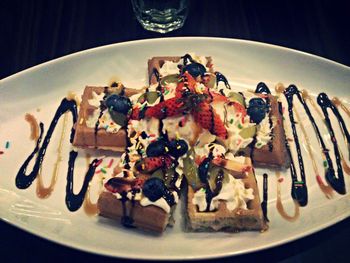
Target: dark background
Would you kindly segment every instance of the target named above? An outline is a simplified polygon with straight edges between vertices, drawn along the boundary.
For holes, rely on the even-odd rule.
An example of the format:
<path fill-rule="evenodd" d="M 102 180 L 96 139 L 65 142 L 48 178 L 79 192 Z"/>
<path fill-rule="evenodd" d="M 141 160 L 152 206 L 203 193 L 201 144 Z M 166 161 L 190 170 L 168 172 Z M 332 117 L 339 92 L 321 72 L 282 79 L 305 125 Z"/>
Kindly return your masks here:
<path fill-rule="evenodd" d="M 16 1 L 0 0 L 0 79 L 35 65 L 64 55 L 94 47 L 119 42 L 147 38 L 179 36 L 208 36 L 246 39 L 279 45 L 303 51 L 327 58 L 349 66 L 350 62 L 350 4 L 345 1 L 310 0 L 306 1 L 274 1 L 262 0 L 258 1 L 242 0 L 225 1 L 221 0 L 209 1 L 192 1 L 189 16 L 183 28 L 165 35 L 144 31 L 134 17 L 130 1 L 103 1 L 72 0 L 38 1 Z M 243 256 L 223 259 L 224 262 L 349 262 L 348 250 L 350 245 L 350 220 L 348 219 L 336 225 L 306 238 L 275 248 Z M 0 262 L 41 262 L 55 261 L 118 262 L 123 260 L 107 258 L 63 247 L 26 233 L 0 221 Z"/>

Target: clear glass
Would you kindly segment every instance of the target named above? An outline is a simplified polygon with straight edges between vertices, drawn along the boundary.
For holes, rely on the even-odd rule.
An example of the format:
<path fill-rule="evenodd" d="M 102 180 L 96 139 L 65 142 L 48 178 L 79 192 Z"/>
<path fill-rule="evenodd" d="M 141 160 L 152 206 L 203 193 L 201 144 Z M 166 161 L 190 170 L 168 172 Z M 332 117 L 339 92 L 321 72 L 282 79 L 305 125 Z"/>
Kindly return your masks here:
<path fill-rule="evenodd" d="M 188 9 L 189 1 L 187 0 L 131 0 L 134 12 L 136 17 L 142 26 L 147 30 L 153 31 L 161 33 L 166 33 L 177 29 L 182 27 L 186 19 L 188 13 Z"/>

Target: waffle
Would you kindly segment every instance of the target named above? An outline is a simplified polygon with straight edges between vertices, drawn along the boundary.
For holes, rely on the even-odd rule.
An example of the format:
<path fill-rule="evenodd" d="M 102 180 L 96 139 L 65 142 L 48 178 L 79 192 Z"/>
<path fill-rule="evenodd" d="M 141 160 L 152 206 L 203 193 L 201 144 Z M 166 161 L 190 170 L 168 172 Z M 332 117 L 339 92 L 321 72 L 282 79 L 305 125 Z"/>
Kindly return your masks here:
<path fill-rule="evenodd" d="M 215 231 L 225 231 L 229 232 L 248 231 L 252 230 L 257 231 L 263 231 L 267 229 L 262 210 L 259 195 L 258 188 L 255 177 L 254 172 L 250 172 L 242 179 L 246 188 L 253 188 L 254 199 L 247 202 L 248 210 L 237 208 L 231 211 L 227 209 L 225 201 L 220 201 L 218 209 L 216 211 L 204 212 L 199 212 L 196 205 L 191 202 L 194 196 L 194 190 L 188 185 L 187 200 L 186 204 L 187 206 L 187 219 L 186 226 L 188 231 L 202 232 Z M 244 164 L 251 165 L 251 160 L 247 157 Z"/>
<path fill-rule="evenodd" d="M 170 222 L 172 212 L 175 206 L 172 207 L 170 213 L 167 213 L 162 209 L 153 205 L 145 206 L 140 205 L 139 201 L 135 201 L 133 206 L 132 201 L 128 200 L 125 204 L 126 210 L 128 215 L 130 216 L 130 212 L 132 212 L 132 216 L 133 221 L 132 226 L 148 231 L 158 233 L 162 233 Z M 100 216 L 116 220 L 120 222 L 124 214 L 122 201 L 113 194 L 109 192 L 103 192 L 100 196 L 98 200 L 98 208 L 100 212 Z"/>
<path fill-rule="evenodd" d="M 254 148 L 251 154 L 252 148 L 248 147 L 245 151 L 245 156 L 251 156 L 255 167 L 278 168 L 288 168 L 290 161 L 285 142 L 285 134 L 283 126 L 283 121 L 282 116 L 279 110 L 279 106 L 276 97 L 269 95 L 271 109 L 269 115 L 276 123 L 272 131 L 271 151 L 269 144 L 265 145 L 260 148 Z"/>
<path fill-rule="evenodd" d="M 93 91 L 99 94 L 103 93 L 106 88 L 103 87 L 86 86 L 84 92 L 82 96 L 82 101 L 80 105 L 78 120 L 75 126 L 75 130 L 76 129 L 74 138 L 73 143 L 74 146 L 84 148 L 93 148 L 109 150 L 124 152 L 126 144 L 126 133 L 125 129 L 121 129 L 116 133 L 110 133 L 103 129 L 98 129 L 97 134 L 95 134 L 95 129 L 87 126 L 86 121 L 93 113 L 96 108 L 88 103 L 88 100 L 93 98 L 92 93 Z M 125 95 L 128 96 L 139 93 L 139 90 L 129 89 L 125 89 Z"/>

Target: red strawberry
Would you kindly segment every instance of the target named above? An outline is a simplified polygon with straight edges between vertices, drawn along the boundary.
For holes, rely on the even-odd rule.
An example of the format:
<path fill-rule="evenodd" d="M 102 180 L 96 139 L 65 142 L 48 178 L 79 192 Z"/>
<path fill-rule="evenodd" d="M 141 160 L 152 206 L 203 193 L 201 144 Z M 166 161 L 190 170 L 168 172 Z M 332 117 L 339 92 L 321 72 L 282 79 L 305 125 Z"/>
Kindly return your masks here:
<path fill-rule="evenodd" d="M 193 92 L 196 84 L 197 83 L 195 79 L 187 72 L 186 72 L 182 75 L 182 79 L 184 79 L 179 83 L 178 84 L 175 93 L 176 91 L 176 97 L 181 97 L 183 92 L 186 90 Z"/>
<path fill-rule="evenodd" d="M 211 96 L 213 102 L 227 102 L 228 100 L 228 98 L 227 97 L 215 92 L 211 91 L 209 91 L 210 95 L 210 98 Z"/>
<path fill-rule="evenodd" d="M 161 102 L 154 106 L 148 108 L 145 113 L 145 117 L 150 118 L 152 117 L 160 119 L 162 118 L 176 116 L 182 114 L 183 110 L 182 105 L 183 107 L 183 103 L 178 99 L 180 98 L 172 98 Z"/>
<path fill-rule="evenodd" d="M 129 179 L 121 177 L 114 177 L 110 179 L 105 183 L 105 188 L 109 191 L 113 193 L 120 193 L 129 191 L 132 187 L 131 186 L 132 181 Z"/>
<path fill-rule="evenodd" d="M 207 102 L 201 102 L 198 106 L 198 108 L 197 108 L 192 111 L 195 121 L 200 124 L 202 128 L 207 129 L 213 134 L 224 139 L 228 138 L 227 137 L 227 131 L 225 127 L 223 122 L 220 117 L 215 111 L 211 105 Z"/>
<path fill-rule="evenodd" d="M 159 168 L 163 168 L 167 169 L 171 167 L 173 165 L 173 161 L 171 157 L 167 155 L 163 155 L 165 156 L 153 157 L 147 157 L 143 159 L 135 165 L 136 169 L 141 172 L 148 173 L 150 173 L 158 169 Z"/>

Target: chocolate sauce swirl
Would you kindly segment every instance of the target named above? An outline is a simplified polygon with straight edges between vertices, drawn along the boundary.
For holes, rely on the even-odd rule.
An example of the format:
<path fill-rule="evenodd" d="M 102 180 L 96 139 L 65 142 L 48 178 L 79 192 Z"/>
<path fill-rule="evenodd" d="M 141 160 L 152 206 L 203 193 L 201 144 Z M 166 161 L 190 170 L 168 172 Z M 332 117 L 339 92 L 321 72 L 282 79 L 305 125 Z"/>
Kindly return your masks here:
<path fill-rule="evenodd" d="M 45 136 L 41 147 L 39 146 L 42 139 L 44 129 L 44 125 L 40 122 L 40 135 L 35 147 L 33 151 L 27 158 L 23 164 L 20 168 L 16 176 L 16 187 L 20 189 L 25 189 L 29 187 L 36 178 L 41 167 L 46 153 L 46 150 L 50 142 L 53 133 L 60 118 L 65 112 L 70 111 L 72 115 L 73 119 L 73 125 L 77 120 L 77 107 L 75 101 L 63 99 L 56 112 L 47 132 Z M 32 170 L 28 175 L 27 173 L 28 165 L 36 154 L 36 159 Z M 72 142 L 74 137 L 75 131 L 74 127 L 72 127 L 70 137 L 70 142 Z"/>
<path fill-rule="evenodd" d="M 291 160 L 290 169 L 292 180 L 292 185 L 291 194 L 292 198 L 298 202 L 302 206 L 306 206 L 308 202 L 308 195 L 305 174 L 304 163 L 299 140 L 295 124 L 294 116 L 293 111 L 293 100 L 294 94 L 301 98 L 299 90 L 294 85 L 290 85 L 284 92 L 288 105 L 288 109 L 291 126 L 292 128 L 293 136 L 296 148 L 298 161 L 300 170 L 300 174 L 301 180 L 298 180 L 293 158 L 292 159 L 292 155 L 287 138 L 286 141 L 286 146 L 289 156 Z"/>
<path fill-rule="evenodd" d="M 40 122 L 40 135 L 33 151 L 27 158 L 19 170 L 16 177 L 16 187 L 20 189 L 25 189 L 29 187 L 36 178 L 42 166 L 47 148 L 50 142 L 53 133 L 60 118 L 68 111 L 72 113 L 73 125 L 77 120 L 77 109 L 76 102 L 72 100 L 63 99 L 56 112 L 51 122 L 40 148 L 40 144 L 43 136 L 44 129 L 44 125 Z M 73 194 L 73 177 L 75 160 L 77 156 L 77 152 L 71 150 L 69 158 L 67 175 L 66 198 L 66 202 L 67 208 L 71 211 L 76 211 L 81 207 L 89 184 L 94 174 L 98 161 L 95 159 L 90 163 L 88 171 L 84 179 L 83 186 L 78 194 Z M 35 163 L 31 172 L 27 174 L 28 165 L 35 155 L 36 155 Z M 74 126 L 71 127 L 70 142 L 72 142 L 74 137 L 75 131 Z"/>
<path fill-rule="evenodd" d="M 338 110 L 325 93 L 320 93 L 317 98 L 317 102 L 321 108 L 325 118 L 325 122 L 327 127 L 330 134 L 331 140 L 333 144 L 335 159 L 336 157 L 337 171 L 337 177 L 335 174 L 331 160 L 329 163 L 328 157 L 330 161 L 328 150 L 324 147 L 323 147 L 327 160 L 328 166 L 329 164 L 328 170 L 326 174 L 326 180 L 333 188 L 336 191 L 340 194 L 346 194 L 346 190 L 340 154 L 337 141 L 335 135 L 329 116 L 327 109 L 331 110 L 337 119 L 345 137 L 348 144 L 350 140 L 350 136 L 347 128 L 343 119 Z"/>

